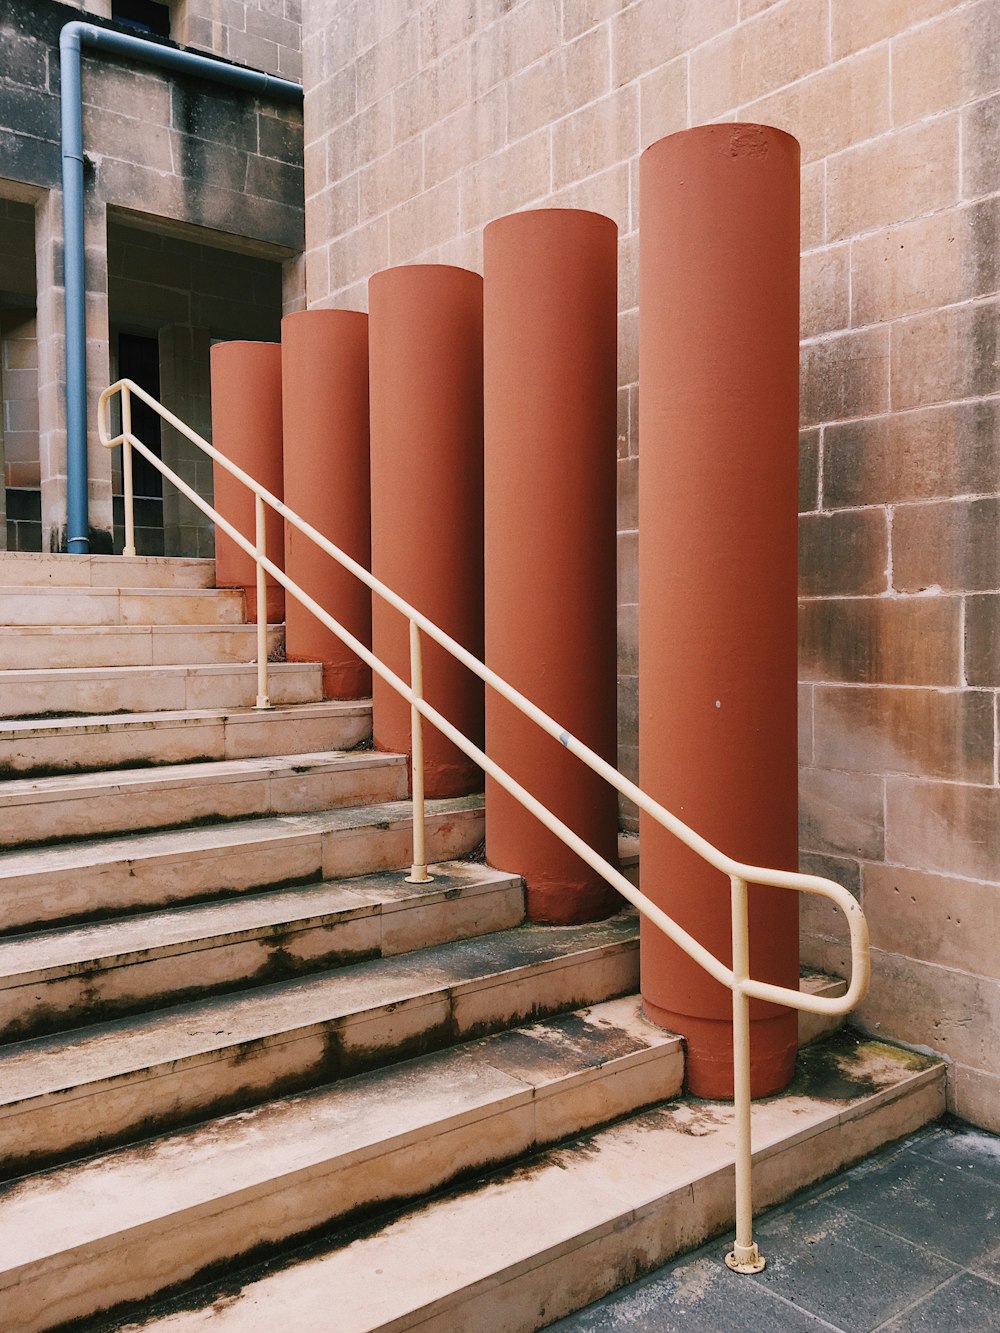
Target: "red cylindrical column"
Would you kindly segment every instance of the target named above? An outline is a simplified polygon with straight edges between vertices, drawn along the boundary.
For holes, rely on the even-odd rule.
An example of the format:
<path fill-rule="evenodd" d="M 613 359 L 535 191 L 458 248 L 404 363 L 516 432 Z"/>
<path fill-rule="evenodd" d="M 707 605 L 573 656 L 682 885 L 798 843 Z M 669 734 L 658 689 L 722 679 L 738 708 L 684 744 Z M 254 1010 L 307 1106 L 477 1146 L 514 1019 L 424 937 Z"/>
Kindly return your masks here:
<path fill-rule="evenodd" d="M 796 633 L 799 221 L 799 145 L 790 135 L 765 125 L 717 124 L 684 131 L 655 143 L 641 157 L 639 570 L 640 576 L 639 698 L 640 780 L 644 789 L 730 856 L 765 867 L 797 869 Z M 647 1016 L 687 1037 L 689 1089 L 701 1097 L 732 1096 L 731 994 L 644 920 L 641 950 L 642 993 Z M 640 827 L 642 889 L 719 958 L 731 962 L 730 886 L 727 880 L 645 816 Z M 798 904 L 792 891 L 750 887 L 750 968 L 755 979 L 798 987 Z M 762 1096 L 782 1089 L 792 1076 L 796 1048 L 796 1013 L 756 1002 L 752 1006 L 752 1093 Z"/>
<path fill-rule="evenodd" d="M 553 209 L 513 214 L 490 224 L 484 234 L 485 309 L 486 664 L 612 763 L 616 749 L 616 425 L 617 229 L 612 219 L 589 212 Z M 617 795 L 609 786 L 492 691 L 487 692 L 487 749 L 494 759 L 612 863 L 617 864 Z M 490 863 L 524 875 L 530 919 L 558 924 L 596 919 L 616 910 L 621 900 L 607 884 L 495 782 L 487 781 L 487 856 Z"/>
<path fill-rule="evenodd" d="M 374 275 L 369 282 L 371 414 L 372 572 L 476 656 L 482 657 L 483 624 L 482 278 L 471 271 L 440 264 L 391 268 Z M 483 687 L 480 681 L 424 635 L 423 666 L 425 698 L 477 745 L 483 743 Z M 482 771 L 428 722 L 423 725 L 426 793 L 436 797 L 466 794 L 482 787 Z M 373 735 L 377 749 L 410 752 L 410 706 L 376 675 L 373 685 Z M 409 634 L 406 619 L 375 596 L 372 607 L 374 652 L 406 680 L 410 679 Z"/>
<path fill-rule="evenodd" d="M 284 434 L 284 499 L 291 508 L 366 569 L 370 567 L 370 525 L 368 316 L 360 312 L 320 309 L 295 313 L 282 320 L 282 391 Z M 366 647 L 371 645 L 371 594 L 369 588 L 288 523 L 285 527 L 285 571 Z M 286 597 L 286 657 L 292 661 L 322 661 L 326 698 L 358 698 L 371 693 L 371 670 L 296 600 Z"/>
<path fill-rule="evenodd" d="M 277 497 L 283 499 L 281 377 L 281 349 L 279 343 L 237 342 L 214 344 L 210 356 L 213 443 L 219 451 Z M 217 528 L 216 533 L 216 584 L 221 587 L 242 587 L 245 593 L 247 618 L 256 622 L 256 568 L 254 560 Z M 255 498 L 252 492 L 218 464 L 213 464 L 214 506 L 243 536 L 255 541 Z M 265 531 L 267 556 L 280 568 L 284 568 L 283 521 L 268 507 Z M 284 589 L 269 577 L 267 581 L 267 611 L 269 623 L 281 622 L 284 616 Z"/>

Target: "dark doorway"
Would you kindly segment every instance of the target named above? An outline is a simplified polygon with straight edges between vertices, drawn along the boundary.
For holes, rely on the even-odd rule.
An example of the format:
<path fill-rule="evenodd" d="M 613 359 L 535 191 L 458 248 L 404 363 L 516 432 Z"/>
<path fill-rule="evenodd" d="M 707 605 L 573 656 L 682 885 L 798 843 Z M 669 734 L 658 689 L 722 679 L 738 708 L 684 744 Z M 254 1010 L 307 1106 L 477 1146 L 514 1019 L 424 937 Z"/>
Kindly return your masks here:
<path fill-rule="evenodd" d="M 133 450 L 133 485 L 137 549 L 142 554 L 163 554 L 163 494 L 162 475 L 155 466 L 137 452 Z M 160 387 L 159 343 L 156 337 L 119 333 L 118 338 L 118 377 L 130 379 L 159 401 Z M 153 409 L 134 396 L 132 400 L 132 433 L 157 456 L 161 458 L 161 419 Z"/>

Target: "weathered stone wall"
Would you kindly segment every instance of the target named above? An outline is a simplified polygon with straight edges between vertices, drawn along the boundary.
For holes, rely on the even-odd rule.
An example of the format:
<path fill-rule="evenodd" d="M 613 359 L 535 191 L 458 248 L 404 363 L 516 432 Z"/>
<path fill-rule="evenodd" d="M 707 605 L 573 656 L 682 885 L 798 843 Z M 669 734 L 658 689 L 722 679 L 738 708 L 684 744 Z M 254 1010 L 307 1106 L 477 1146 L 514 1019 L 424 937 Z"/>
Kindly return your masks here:
<path fill-rule="evenodd" d="M 427 260 L 479 266 L 482 225 L 507 210 L 550 204 L 590 207 L 614 216 L 621 231 L 619 472 L 620 758 L 627 773 L 636 768 L 636 496 L 639 461 L 636 292 L 638 155 L 642 147 L 673 131 L 711 119 L 760 120 L 791 130 L 803 145 L 802 464 L 802 863 L 827 871 L 862 895 L 873 926 L 875 981 L 861 1020 L 881 1033 L 938 1050 L 951 1060 L 950 1097 L 958 1113 L 1000 1129 L 1000 966 L 995 942 L 1000 911 L 1000 786 L 997 767 L 997 696 L 1000 685 L 1000 372 L 997 351 L 1000 77 L 1000 7 L 992 0 L 418 0 L 329 0 L 307 10 L 304 39 L 308 304 L 365 307 L 367 277 L 385 264 Z M 844 963 L 832 918 L 805 912 L 806 955 L 833 968 Z"/>
<path fill-rule="evenodd" d="M 110 374 L 107 239 L 108 215 L 152 220 L 160 229 L 180 228 L 205 243 L 244 250 L 280 261 L 295 259 L 303 244 L 301 115 L 298 109 L 177 76 L 166 76 L 85 51 L 83 61 L 88 326 L 89 420 L 93 424 L 97 395 Z M 35 190 L 40 396 L 40 456 L 44 543 L 58 546 L 62 539 L 65 510 L 65 455 L 62 245 L 59 139 L 59 30 L 81 11 L 49 0 L 9 0 L 0 19 L 0 198 Z M 92 432 L 89 444 L 91 521 L 98 544 L 111 529 L 111 462 Z"/>

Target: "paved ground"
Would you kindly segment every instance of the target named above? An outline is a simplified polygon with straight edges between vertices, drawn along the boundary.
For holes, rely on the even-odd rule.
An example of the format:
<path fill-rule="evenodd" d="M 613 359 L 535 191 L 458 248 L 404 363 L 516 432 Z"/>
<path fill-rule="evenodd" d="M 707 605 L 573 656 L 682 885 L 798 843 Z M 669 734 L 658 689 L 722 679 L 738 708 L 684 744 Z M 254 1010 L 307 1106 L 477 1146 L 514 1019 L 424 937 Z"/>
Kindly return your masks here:
<path fill-rule="evenodd" d="M 826 1333 L 1000 1333 L 1000 1138 L 958 1124 L 941 1122 L 760 1217 L 754 1234 L 769 1265 L 758 1277 L 732 1275 L 720 1261 L 728 1246 L 720 1239 L 550 1327 L 563 1333 Z"/>

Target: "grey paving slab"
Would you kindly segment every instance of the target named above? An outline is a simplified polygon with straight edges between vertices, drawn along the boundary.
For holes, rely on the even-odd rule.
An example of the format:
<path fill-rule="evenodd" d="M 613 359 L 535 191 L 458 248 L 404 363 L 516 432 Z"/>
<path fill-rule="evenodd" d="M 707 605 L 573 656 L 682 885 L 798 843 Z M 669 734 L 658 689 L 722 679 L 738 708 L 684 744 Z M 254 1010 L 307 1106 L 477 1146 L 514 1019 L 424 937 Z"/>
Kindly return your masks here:
<path fill-rule="evenodd" d="M 1000 1333 L 1000 1286 L 966 1272 L 944 1285 L 913 1308 L 884 1326 L 884 1333 L 947 1333 L 953 1330 L 969 1330 L 978 1333 Z"/>
<path fill-rule="evenodd" d="M 844 1333 L 1000 1333 L 1000 1138 L 950 1120 L 924 1129 L 908 1139 L 800 1195 L 757 1219 L 755 1234 L 769 1263 L 763 1274 L 747 1278 L 730 1274 L 721 1261 L 732 1237 L 718 1239 L 550 1327 L 563 1333 L 675 1333 L 730 1333 L 731 1329 L 759 1333 L 823 1330 Z"/>

